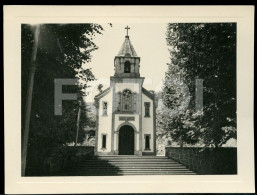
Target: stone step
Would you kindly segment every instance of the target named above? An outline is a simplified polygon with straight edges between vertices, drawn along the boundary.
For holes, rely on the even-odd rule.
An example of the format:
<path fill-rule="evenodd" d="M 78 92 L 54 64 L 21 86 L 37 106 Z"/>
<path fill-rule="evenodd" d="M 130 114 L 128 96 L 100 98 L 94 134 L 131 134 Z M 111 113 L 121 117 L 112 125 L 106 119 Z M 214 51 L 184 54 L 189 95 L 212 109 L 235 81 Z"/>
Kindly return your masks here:
<path fill-rule="evenodd" d="M 157 159 L 150 159 L 152 160 L 148 159 L 150 160 L 138 159 L 111 159 L 107 160 L 101 160 L 99 161 L 108 162 L 177 162 L 172 160 L 166 159 L 159 159 L 161 160 Z"/>
<path fill-rule="evenodd" d="M 143 175 L 152 176 L 156 175 L 154 176 L 170 175 L 195 175 L 195 173 L 125 173 L 127 174 L 122 173 L 118 173 L 112 174 L 113 173 L 101 174 L 103 173 L 99 174 L 91 173 L 93 174 L 75 174 L 61 175 L 64 176 L 87 176 L 91 177 L 92 175 L 92 177 L 97 176 L 138 176 Z"/>
<path fill-rule="evenodd" d="M 72 168 L 76 169 L 79 168 L 107 168 L 128 168 L 126 167 L 131 168 L 176 168 L 180 169 L 181 168 L 185 168 L 185 166 L 179 164 L 177 165 L 171 165 L 167 166 L 161 165 L 156 166 L 154 165 L 146 165 L 148 166 L 140 165 L 141 166 L 137 165 L 118 165 L 120 166 L 109 165 L 103 166 L 105 165 L 85 165 L 73 166 Z"/>
<path fill-rule="evenodd" d="M 118 155 L 116 156 L 97 156 L 97 158 L 133 158 L 148 159 L 153 159 L 151 158 L 158 159 L 163 159 L 167 158 L 168 160 L 168 157 L 164 156 L 135 156 L 131 155 L 133 156 L 127 155 Z"/>
<path fill-rule="evenodd" d="M 104 167 L 118 167 L 122 166 L 133 167 L 184 167 L 184 165 L 176 163 L 172 164 L 173 163 L 115 163 L 111 162 L 113 163 L 84 163 L 73 165 L 72 167 Z"/>
<path fill-rule="evenodd" d="M 188 174 L 186 175 L 191 175 L 196 174 L 192 171 L 191 171 L 181 164 L 170 159 L 166 157 L 146 156 L 129 156 L 101 156 L 94 159 L 86 159 L 78 164 L 71 167 L 67 169 L 64 173 L 66 175 L 83 176 L 95 176 L 116 175 L 183 175 Z"/>
<path fill-rule="evenodd" d="M 187 168 L 183 167 L 176 167 L 170 168 L 162 167 L 164 168 L 154 167 L 147 168 L 137 167 L 97 167 L 97 169 L 94 169 L 94 167 L 75 167 L 71 168 L 68 168 L 67 171 L 121 171 L 125 170 L 136 171 L 190 171 Z"/>
<path fill-rule="evenodd" d="M 82 166 L 83 164 L 86 165 L 96 164 L 101 165 L 106 165 L 111 164 L 115 165 L 130 164 L 147 165 L 153 164 L 154 165 L 176 165 L 180 163 L 174 162 L 149 162 L 133 161 L 111 161 L 107 162 L 95 161 L 85 161 L 80 163 Z"/>
<path fill-rule="evenodd" d="M 80 173 L 84 173 L 97 172 L 95 173 L 102 172 L 114 172 L 112 173 L 121 172 L 125 173 L 128 172 L 145 172 L 149 173 L 158 172 L 193 172 L 189 170 L 188 169 L 180 170 L 176 169 L 172 170 L 169 169 L 165 170 L 161 170 L 153 169 L 155 170 L 150 170 L 144 169 L 146 170 L 140 169 L 137 170 L 133 169 L 125 169 L 113 170 L 109 169 L 95 170 L 79 170 L 69 169 L 71 170 L 66 170 L 66 172 L 73 172 Z"/>
<path fill-rule="evenodd" d="M 81 162 L 175 162 L 175 161 L 167 159 L 150 159 L 152 160 L 148 159 L 150 160 L 138 159 L 114 159 L 102 160 L 104 159 L 99 160 L 95 160 L 91 159 L 93 160 L 85 160 Z"/>
<path fill-rule="evenodd" d="M 134 159 L 138 158 L 139 159 L 168 159 L 167 157 L 163 156 L 135 156 L 123 155 L 125 156 L 121 155 L 116 155 L 118 156 L 99 156 L 96 158 L 107 159 L 109 158 L 110 159 L 118 158 L 116 159 L 120 158 L 124 158 L 128 159 L 129 158 Z"/>
<path fill-rule="evenodd" d="M 196 175 L 195 173 L 187 172 L 163 172 L 157 173 L 158 172 L 149 173 L 151 172 L 146 173 L 144 172 L 128 173 L 119 172 L 117 173 L 113 173 L 105 172 L 107 173 L 101 172 L 103 173 L 69 173 L 65 175 L 68 176 L 108 176 L 125 175 L 150 175 L 148 176 L 153 175 Z"/>
<path fill-rule="evenodd" d="M 79 173 L 74 172 L 70 173 L 67 173 L 66 176 L 98 176 L 108 176 L 125 175 L 197 175 L 193 172 L 180 172 L 170 171 L 168 172 L 102 172 L 94 173 L 96 172 L 86 173 L 81 172 Z"/>
<path fill-rule="evenodd" d="M 125 174 L 128 173 L 172 173 L 170 172 L 175 173 L 192 173 L 191 171 L 185 170 L 186 171 L 180 170 L 176 170 L 162 171 L 150 171 L 144 170 L 146 171 L 142 170 L 135 171 L 129 170 L 127 170 L 122 171 L 118 171 Z"/>
<path fill-rule="evenodd" d="M 92 168 L 90 167 L 94 168 L 107 167 L 111 168 L 115 167 L 117 168 L 122 167 L 120 168 L 125 167 L 130 167 L 134 168 L 132 167 L 139 168 L 145 168 L 143 167 L 150 168 L 152 167 L 157 168 L 155 167 L 160 168 L 158 167 L 163 168 L 182 168 L 186 167 L 182 165 L 166 166 L 158 166 L 150 165 L 146 166 L 140 165 L 141 166 L 133 165 L 118 165 L 120 166 L 114 165 L 105 165 L 107 166 L 101 165 L 81 165 L 77 166 L 73 166 L 73 168 L 79 167 L 80 168 Z"/>
<path fill-rule="evenodd" d="M 97 167 L 98 170 L 116 170 L 114 169 L 123 170 L 188 170 L 187 168 L 183 167 L 167 167 L 169 168 L 165 167 L 161 168 L 155 167 L 121 167 L 117 168 L 101 167 Z M 75 167 L 71 169 L 67 169 L 70 170 L 86 170 L 85 167 Z M 95 167 L 87 167 L 88 170 L 94 170 L 93 168 Z"/>

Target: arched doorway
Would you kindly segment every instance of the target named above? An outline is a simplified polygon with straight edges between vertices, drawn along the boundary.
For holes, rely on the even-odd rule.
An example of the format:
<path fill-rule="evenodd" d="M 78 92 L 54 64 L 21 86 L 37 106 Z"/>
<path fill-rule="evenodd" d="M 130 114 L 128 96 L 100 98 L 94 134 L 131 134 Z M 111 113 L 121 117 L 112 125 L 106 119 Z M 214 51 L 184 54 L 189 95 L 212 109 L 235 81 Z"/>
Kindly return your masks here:
<path fill-rule="evenodd" d="M 127 125 L 125 125 L 121 127 L 119 131 L 119 155 L 134 155 L 134 130 L 131 126 Z"/>

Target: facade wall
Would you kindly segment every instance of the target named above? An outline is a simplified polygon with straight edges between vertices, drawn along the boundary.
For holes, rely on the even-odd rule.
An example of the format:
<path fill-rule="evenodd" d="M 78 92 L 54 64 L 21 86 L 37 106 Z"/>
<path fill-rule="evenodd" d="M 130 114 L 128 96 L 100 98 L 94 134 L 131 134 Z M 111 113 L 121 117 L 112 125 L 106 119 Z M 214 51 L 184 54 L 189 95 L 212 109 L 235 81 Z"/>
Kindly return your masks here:
<path fill-rule="evenodd" d="M 133 92 L 139 93 L 139 87 L 140 87 L 139 83 L 126 83 L 126 81 L 123 82 L 125 83 L 116 83 L 115 89 L 115 93 L 121 92 L 125 89 L 128 89 L 132 91 Z"/>
<path fill-rule="evenodd" d="M 114 95 L 116 96 L 114 99 L 114 104 L 116 108 L 118 106 L 118 102 L 122 103 L 120 100 L 122 99 L 121 96 L 122 91 L 126 89 L 131 90 L 131 91 L 133 95 L 132 99 L 133 105 L 133 113 L 136 114 L 140 114 L 141 112 L 141 86 L 143 81 L 142 77 L 141 79 L 132 78 L 128 78 L 124 79 L 124 78 L 117 82 L 113 83 L 115 91 Z"/>
<path fill-rule="evenodd" d="M 136 132 L 134 132 L 134 145 L 135 155 L 139 148 L 139 131 L 140 127 L 139 122 L 140 124 L 139 113 L 139 109 L 136 108 L 140 106 L 137 102 L 136 104 L 133 105 L 133 113 L 116 113 L 114 116 L 114 131 L 120 131 L 119 130 L 119 128 L 124 125 L 129 125 L 133 127 Z M 135 93 L 139 95 L 139 94 L 141 90 L 140 89 L 141 85 L 138 83 L 136 79 L 132 78 L 124 79 L 123 77 L 122 82 L 119 82 L 115 83 L 115 93 L 117 93 L 121 92 L 126 89 L 128 89 L 132 91 L 132 93 Z M 118 146 L 119 140 L 119 133 L 117 132 L 114 135 L 114 152 L 115 150 L 117 154 L 119 150 Z M 129 120 L 131 121 L 126 122 L 123 120 L 121 120 L 118 118 L 123 116 L 124 117 L 134 117 L 134 120 Z M 133 95 L 133 103 L 134 101 L 135 95 L 134 97 Z M 138 98 L 140 97 L 135 97 Z"/>
<path fill-rule="evenodd" d="M 144 94 L 142 92 L 142 152 L 146 152 L 144 153 L 150 152 L 154 152 L 154 134 L 153 136 L 154 128 L 154 123 L 153 119 L 154 117 L 153 110 L 154 112 L 153 105 L 153 101 L 148 97 Z M 146 134 L 150 134 L 150 150 L 145 150 L 145 136 Z M 150 102 L 150 117 L 145 117 L 145 107 L 144 103 L 146 102 Z"/>
<path fill-rule="evenodd" d="M 97 150 L 98 148 L 97 152 L 111 152 L 111 141 L 112 123 L 112 88 L 106 95 L 99 100 L 99 110 L 98 129 L 98 135 L 97 146 L 98 144 Z M 105 134 L 106 134 L 106 149 L 102 149 L 102 135 Z M 103 115 L 103 102 L 107 102 L 107 115 Z"/>
<path fill-rule="evenodd" d="M 98 154 L 118 154 L 119 148 L 118 149 L 119 134 L 118 132 L 120 127 L 124 125 L 129 125 L 133 127 L 135 131 L 134 136 L 135 145 L 134 151 L 135 149 L 135 154 L 140 154 L 141 149 L 144 154 L 151 154 L 156 151 L 154 149 L 155 146 L 154 141 L 155 137 L 154 132 L 154 101 L 144 94 L 143 93 L 139 94 L 142 98 L 141 101 L 142 109 L 140 109 L 140 112 L 128 113 L 112 113 L 113 104 L 114 98 L 112 97 L 114 94 L 113 92 L 119 92 L 125 89 L 129 89 L 133 92 L 141 92 L 139 84 L 129 83 L 116 83 L 114 90 L 111 88 L 109 92 L 99 100 L 99 110 L 98 127 L 97 146 L 97 150 Z M 150 117 L 145 117 L 145 102 L 150 102 Z M 150 135 L 150 149 L 145 149 L 145 135 Z M 108 107 L 107 108 L 107 114 L 105 117 L 103 114 L 103 102 L 107 102 Z M 106 136 L 106 147 L 104 150 L 102 147 L 102 136 L 104 133 Z M 125 121 L 120 119 L 120 117 L 134 117 L 134 120 Z M 113 151 L 111 150 L 113 146 Z"/>
<path fill-rule="evenodd" d="M 143 78 L 123 78 L 120 80 L 118 79 L 111 83 L 111 87 L 109 92 L 99 99 L 99 105 L 98 127 L 97 140 L 97 147 L 96 152 L 100 155 L 114 154 L 118 154 L 119 148 L 118 149 L 119 141 L 119 128 L 124 125 L 129 125 L 133 127 L 135 131 L 134 134 L 134 154 L 137 155 L 145 155 L 149 154 L 150 155 L 154 154 L 155 150 L 155 142 L 154 144 L 155 137 L 154 133 L 155 131 L 154 124 L 155 126 L 154 120 L 155 116 L 154 111 L 154 101 L 142 92 L 142 84 Z M 122 112 L 116 110 L 118 103 L 120 100 L 120 93 L 126 89 L 131 90 L 133 94 L 132 98 L 133 106 L 133 111 L 129 111 L 126 113 Z M 150 110 L 150 117 L 145 116 L 145 102 L 150 103 L 149 112 Z M 103 103 L 107 101 L 107 116 L 103 115 Z M 102 135 L 106 135 L 106 148 L 102 149 Z M 145 148 L 146 136 L 150 136 L 149 143 L 150 148 Z M 126 117 L 135 117 L 131 119 L 127 121 Z"/>

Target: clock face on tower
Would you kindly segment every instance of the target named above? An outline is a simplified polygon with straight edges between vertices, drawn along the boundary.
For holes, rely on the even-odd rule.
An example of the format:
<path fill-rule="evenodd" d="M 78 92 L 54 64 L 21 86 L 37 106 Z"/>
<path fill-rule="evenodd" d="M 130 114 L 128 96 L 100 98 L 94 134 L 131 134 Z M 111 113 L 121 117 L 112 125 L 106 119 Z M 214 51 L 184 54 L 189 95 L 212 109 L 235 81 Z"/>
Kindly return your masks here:
<path fill-rule="evenodd" d="M 123 93 L 123 97 L 128 98 L 132 97 L 131 96 L 131 91 L 129 90 L 124 90 Z"/>

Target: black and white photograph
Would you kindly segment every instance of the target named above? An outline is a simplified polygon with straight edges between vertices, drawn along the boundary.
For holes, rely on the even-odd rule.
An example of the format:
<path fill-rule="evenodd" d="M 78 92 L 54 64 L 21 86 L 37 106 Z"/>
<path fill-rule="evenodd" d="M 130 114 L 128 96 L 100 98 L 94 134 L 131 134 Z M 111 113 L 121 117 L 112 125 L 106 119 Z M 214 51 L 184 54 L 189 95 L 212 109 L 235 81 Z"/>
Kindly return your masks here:
<path fill-rule="evenodd" d="M 208 176 L 212 179 L 217 176 L 231 178 L 240 176 L 239 162 L 243 159 L 239 152 L 247 153 L 243 147 L 248 144 L 245 136 L 241 138 L 239 132 L 246 130 L 240 121 L 240 117 L 244 118 L 238 106 L 240 97 L 238 87 L 242 86 L 240 74 L 244 74 L 239 46 L 242 42 L 239 38 L 239 32 L 242 28 L 241 23 L 234 20 L 207 21 L 203 20 L 175 20 L 171 15 L 170 19 L 151 22 L 147 21 L 125 20 L 119 21 L 106 19 L 102 21 L 88 18 L 83 23 L 83 19 L 63 22 L 53 19 L 28 22 L 22 20 L 17 27 L 20 42 L 17 46 L 20 54 L 19 64 L 16 68 L 20 70 L 18 82 L 19 102 L 20 118 L 19 132 L 16 144 L 19 150 L 17 171 L 20 181 L 33 178 L 48 182 L 47 178 L 60 178 L 67 182 L 65 178 L 84 179 L 94 179 L 101 178 L 102 182 L 113 178 L 121 181 L 125 178 L 139 180 L 144 176 L 151 178 L 160 177 L 169 178 L 173 181 L 181 177 L 186 181 Z M 253 135 L 253 127 L 249 126 L 249 136 Z M 243 86 L 247 89 L 252 90 L 247 84 Z M 243 95 L 251 96 L 251 92 Z"/>

